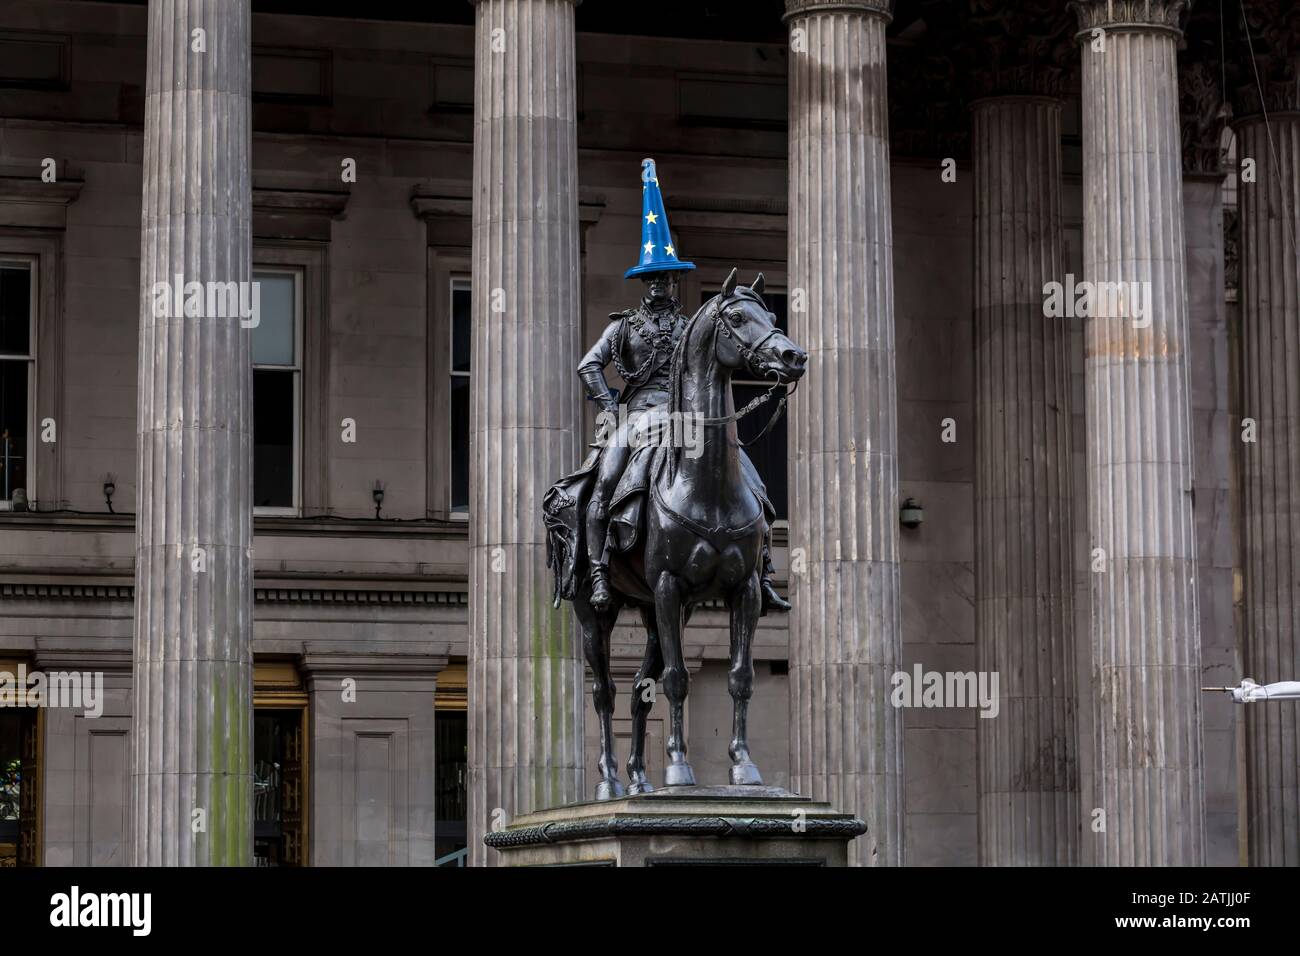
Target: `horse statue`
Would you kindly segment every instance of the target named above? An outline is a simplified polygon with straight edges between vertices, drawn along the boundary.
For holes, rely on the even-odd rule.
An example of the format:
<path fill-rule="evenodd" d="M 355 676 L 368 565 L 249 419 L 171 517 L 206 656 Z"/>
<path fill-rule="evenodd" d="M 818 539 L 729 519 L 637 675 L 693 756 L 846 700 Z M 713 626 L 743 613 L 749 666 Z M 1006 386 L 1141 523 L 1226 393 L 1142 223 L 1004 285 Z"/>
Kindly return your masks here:
<path fill-rule="evenodd" d="M 592 607 L 590 576 L 582 527 L 599 447 L 577 472 L 562 479 L 547 492 L 542 505 L 548 533 L 548 565 L 556 572 L 555 605 L 571 599 L 581 631 L 585 656 L 594 676 L 593 700 L 600 722 L 597 800 L 652 791 L 645 769 L 645 726 L 653 701 L 639 692 L 646 680 L 660 681 L 670 709 L 665 786 L 695 785 L 682 723 L 689 682 L 683 655 L 683 633 L 693 608 L 704 601 L 723 600 L 730 612 L 729 692 L 733 700 L 730 782 L 735 785 L 762 785 L 761 775 L 749 752 L 746 715 L 753 688 L 752 644 L 761 610 L 760 576 L 762 552 L 773 516 L 744 473 L 750 466 L 738 438 L 736 422 L 781 390 L 782 394 L 764 434 L 785 408 L 787 386 L 793 386 L 805 372 L 807 354 L 780 331 L 761 297 L 763 278 L 760 274 L 750 286 L 738 286 L 734 269 L 718 294 L 703 305 L 687 323 L 672 353 L 669 377 L 670 410 L 659 422 L 659 440 L 682 422 L 697 424 L 701 438 L 696 448 L 685 449 L 679 441 L 647 440 L 633 450 L 609 506 L 609 574 L 614 600 L 604 611 Z M 612 717 L 615 693 L 609 666 L 610 637 L 621 607 L 639 608 L 648 641 L 632 698 L 633 741 L 628 764 L 629 788 L 621 786 L 613 747 Z M 733 402 L 731 378 L 738 370 L 774 385 L 738 413 Z"/>

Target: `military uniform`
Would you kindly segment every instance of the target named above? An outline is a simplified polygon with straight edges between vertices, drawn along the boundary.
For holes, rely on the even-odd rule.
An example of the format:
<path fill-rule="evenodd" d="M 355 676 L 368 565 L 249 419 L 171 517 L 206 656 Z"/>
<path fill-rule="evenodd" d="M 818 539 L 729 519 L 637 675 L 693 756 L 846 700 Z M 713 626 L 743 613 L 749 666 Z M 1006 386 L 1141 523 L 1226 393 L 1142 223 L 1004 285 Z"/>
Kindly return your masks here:
<path fill-rule="evenodd" d="M 630 455 L 632 429 L 645 427 L 644 418 L 665 412 L 669 401 L 668 388 L 672 351 L 687 322 L 673 299 L 666 308 L 656 310 L 650 301 L 644 301 L 639 308 L 609 315 L 612 321 L 578 367 L 578 373 L 591 397 L 603 412 L 617 413 L 619 402 L 605 380 L 604 369 L 613 361 L 628 386 L 622 397 L 627 419 L 616 428 L 606 428 L 600 436 L 600 461 L 586 520 L 587 552 L 595 574 L 607 573 L 608 563 L 606 544 L 610 501 Z"/>
<path fill-rule="evenodd" d="M 674 298 L 663 308 L 646 298 L 638 308 L 610 314 L 610 323 L 578 367 L 578 374 L 600 410 L 616 416 L 621 399 L 608 387 L 603 370 L 612 362 L 628 386 L 621 398 L 626 411 L 625 420 L 615 428 L 604 428 L 598 443 L 601 448 L 596 478 L 587 511 L 585 531 L 593 581 L 594 606 L 606 603 L 600 591 L 608 589 L 608 557 L 607 538 L 610 503 L 638 435 L 655 434 L 655 418 L 666 420 L 670 402 L 669 387 L 672 353 L 688 322 Z M 764 542 L 762 584 L 764 608 L 790 608 L 771 584 L 772 571 L 769 542 Z M 748 456 L 741 450 L 742 469 L 749 484 L 764 501 L 767 493 Z"/>

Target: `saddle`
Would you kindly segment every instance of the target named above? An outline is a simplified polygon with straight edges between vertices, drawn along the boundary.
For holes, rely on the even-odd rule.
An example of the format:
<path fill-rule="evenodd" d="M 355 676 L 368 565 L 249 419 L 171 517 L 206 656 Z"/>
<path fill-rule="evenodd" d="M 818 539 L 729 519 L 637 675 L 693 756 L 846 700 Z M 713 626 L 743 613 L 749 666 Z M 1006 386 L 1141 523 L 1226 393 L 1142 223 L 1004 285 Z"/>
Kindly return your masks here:
<path fill-rule="evenodd" d="M 595 485 L 602 448 L 595 446 L 582 465 L 574 472 L 556 482 L 545 494 L 542 504 L 544 521 L 547 531 L 547 562 L 555 577 L 553 605 L 558 608 L 561 600 L 573 600 L 588 571 L 585 525 L 586 511 Z M 650 596 L 637 569 L 642 564 L 635 550 L 644 533 L 646 497 L 669 449 L 665 444 L 655 443 L 635 448 L 631 453 L 611 499 L 607 543 L 610 554 L 611 580 L 616 589 L 639 601 Z M 759 475 L 747 456 L 742 451 L 741 466 L 747 483 L 762 506 L 761 515 L 769 527 L 775 519 L 775 512 Z"/>

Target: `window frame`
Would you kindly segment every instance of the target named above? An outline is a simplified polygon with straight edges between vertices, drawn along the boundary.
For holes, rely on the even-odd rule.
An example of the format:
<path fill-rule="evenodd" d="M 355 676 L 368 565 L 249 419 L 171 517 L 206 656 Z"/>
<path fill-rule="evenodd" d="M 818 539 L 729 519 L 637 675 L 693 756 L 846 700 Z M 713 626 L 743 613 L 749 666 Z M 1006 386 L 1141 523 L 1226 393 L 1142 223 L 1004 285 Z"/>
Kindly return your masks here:
<path fill-rule="evenodd" d="M 455 340 L 454 301 L 457 290 L 470 292 L 472 304 L 472 277 L 467 273 L 448 273 L 447 282 L 446 341 L 448 349 L 447 376 L 446 386 L 448 397 L 445 424 L 447 429 L 444 444 L 447 453 L 446 472 L 447 490 L 445 502 L 448 515 L 452 520 L 469 521 L 469 509 L 457 510 L 452 500 L 454 481 L 454 453 L 451 447 L 451 440 L 454 433 L 454 423 L 452 419 L 451 380 L 460 377 L 469 382 L 472 402 L 472 330 L 473 312 L 471 303 L 471 365 L 469 370 L 461 372 L 454 368 Z"/>
<path fill-rule="evenodd" d="M 451 291 L 455 280 L 467 280 L 472 292 L 473 263 L 470 250 L 459 245 L 431 244 L 427 247 L 426 278 L 427 323 L 426 328 L 426 378 L 429 400 L 426 416 L 425 513 L 427 519 L 468 523 L 469 512 L 451 510 L 451 464 L 450 451 L 451 417 L 451 372 L 453 326 Z"/>
<path fill-rule="evenodd" d="M 28 486 L 23 489 L 27 495 L 30 509 L 32 501 L 37 500 L 37 463 L 34 447 L 39 437 L 37 425 L 37 374 L 39 358 L 40 306 L 41 289 L 40 258 L 38 254 L 11 253 L 0 250 L 0 267 L 15 264 L 26 264 L 31 282 L 29 292 L 29 342 L 26 356 L 0 352 L 0 362 L 25 362 L 27 370 L 27 445 L 25 453 Z M 3 478 L 0 474 L 0 511 L 13 512 L 12 496 L 4 497 Z"/>
<path fill-rule="evenodd" d="M 306 266 L 292 263 L 260 261 L 256 251 L 250 275 L 255 282 L 259 274 L 290 275 L 294 277 L 294 365 L 257 364 L 252 358 L 252 350 L 250 341 L 250 363 L 253 370 L 285 371 L 293 373 L 293 449 L 292 504 L 288 506 L 253 506 L 254 517 L 288 516 L 297 517 L 302 513 L 303 491 L 303 432 L 305 341 L 305 310 Z M 253 410 L 254 422 L 257 413 Z"/>

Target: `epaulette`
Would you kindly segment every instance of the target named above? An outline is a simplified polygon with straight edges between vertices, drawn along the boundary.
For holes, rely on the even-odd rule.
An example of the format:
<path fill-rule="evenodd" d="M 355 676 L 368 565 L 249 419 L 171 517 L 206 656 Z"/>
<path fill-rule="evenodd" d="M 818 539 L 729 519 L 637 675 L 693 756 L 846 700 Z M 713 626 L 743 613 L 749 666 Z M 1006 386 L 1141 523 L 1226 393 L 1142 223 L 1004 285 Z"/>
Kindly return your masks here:
<path fill-rule="evenodd" d="M 610 320 L 615 321 L 623 318 L 632 316 L 636 314 L 638 310 L 636 308 L 612 313 L 609 314 Z"/>

